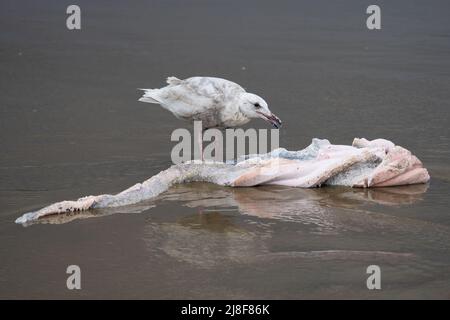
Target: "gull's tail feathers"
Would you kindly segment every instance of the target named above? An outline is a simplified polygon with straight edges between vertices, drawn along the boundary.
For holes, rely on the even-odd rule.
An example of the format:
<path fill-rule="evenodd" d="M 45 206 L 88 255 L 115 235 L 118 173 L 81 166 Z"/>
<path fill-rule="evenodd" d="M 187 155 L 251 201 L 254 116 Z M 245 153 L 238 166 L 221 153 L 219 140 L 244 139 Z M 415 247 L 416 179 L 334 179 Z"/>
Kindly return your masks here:
<path fill-rule="evenodd" d="M 137 89 L 140 90 L 144 91 L 144 94 L 138 101 L 149 103 L 160 104 L 160 102 L 158 98 L 158 93 L 159 89 L 139 89 L 141 88 Z"/>

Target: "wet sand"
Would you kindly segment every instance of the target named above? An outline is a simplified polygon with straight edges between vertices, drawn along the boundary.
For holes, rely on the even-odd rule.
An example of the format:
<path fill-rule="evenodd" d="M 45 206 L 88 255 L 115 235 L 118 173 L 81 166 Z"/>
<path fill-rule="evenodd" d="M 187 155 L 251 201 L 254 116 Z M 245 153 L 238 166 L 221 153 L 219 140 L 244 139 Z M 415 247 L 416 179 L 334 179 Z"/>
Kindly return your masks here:
<path fill-rule="evenodd" d="M 180 1 L 126 2 L 112 1 L 78 1 L 82 11 L 82 31 L 68 31 L 65 26 L 65 4 L 58 1 L 1 1 L 0 10 L 0 240 L 0 298 L 388 298 L 450 298 L 449 254 L 450 132 L 448 128 L 450 101 L 450 27 L 447 1 L 414 2 L 408 1 L 382 2 L 382 31 L 372 32 L 365 28 L 365 9 L 371 2 L 294 1 L 286 2 L 252 1 L 194 1 L 189 5 Z M 186 125 L 158 106 L 139 103 L 137 87 L 159 87 L 170 74 L 182 78 L 194 75 L 213 75 L 233 80 L 265 98 L 284 122 L 279 143 L 292 151 L 305 147 L 313 137 L 327 138 L 336 143 L 349 144 L 354 137 L 386 138 L 413 151 L 429 169 L 432 179 L 430 185 L 370 190 L 327 188 L 309 190 L 275 187 L 232 189 L 203 184 L 180 185 L 153 201 L 117 210 L 88 212 L 85 216 L 59 216 L 25 228 L 12 222 L 23 213 L 62 199 L 74 199 L 87 194 L 115 193 L 170 166 L 171 131 Z M 66 287 L 66 266 L 77 263 L 82 269 L 82 291 L 69 291 Z M 382 290 L 374 292 L 366 289 L 366 268 L 375 263 L 382 269 Z M 266 128 L 264 122 L 255 120 L 246 127 Z"/>

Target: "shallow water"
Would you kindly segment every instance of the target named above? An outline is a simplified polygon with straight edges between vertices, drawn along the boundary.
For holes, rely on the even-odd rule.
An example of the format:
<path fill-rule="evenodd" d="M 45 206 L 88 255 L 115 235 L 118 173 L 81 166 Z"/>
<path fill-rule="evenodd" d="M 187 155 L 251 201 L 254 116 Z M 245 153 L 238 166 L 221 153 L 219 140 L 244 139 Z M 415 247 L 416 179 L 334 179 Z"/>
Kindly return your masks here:
<path fill-rule="evenodd" d="M 384 27 L 379 33 L 365 30 L 365 5 L 359 1 L 333 2 L 242 2 L 214 3 L 196 0 L 191 6 L 182 6 L 176 1 L 135 2 L 128 4 L 111 1 L 79 1 L 83 14 L 82 31 L 72 33 L 65 28 L 65 6 L 55 1 L 2 1 L 0 8 L 0 150 L 0 298 L 450 298 L 450 214 L 449 210 L 450 176 L 449 88 L 450 82 L 450 28 L 447 1 L 381 3 Z M 283 121 L 280 145 L 292 150 L 304 148 L 313 137 L 327 138 L 334 143 L 350 144 L 354 137 L 387 138 L 413 151 L 429 169 L 432 179 L 430 185 L 364 190 L 341 188 L 302 189 L 270 187 L 232 189 L 199 183 L 178 186 L 152 201 L 125 208 L 93 211 L 77 216 L 55 216 L 25 228 L 12 222 L 21 214 L 59 200 L 91 194 L 115 193 L 170 166 L 171 131 L 185 125 L 157 106 L 138 103 L 135 88 L 160 86 L 169 74 L 183 78 L 192 75 L 213 75 L 232 79 L 264 97 Z M 74 263 L 82 269 L 82 291 L 67 291 L 65 268 Z M 366 287 L 366 266 L 378 264 L 382 271 L 382 291 L 369 291 Z M 264 123 L 254 120 L 249 125 L 264 129 Z"/>

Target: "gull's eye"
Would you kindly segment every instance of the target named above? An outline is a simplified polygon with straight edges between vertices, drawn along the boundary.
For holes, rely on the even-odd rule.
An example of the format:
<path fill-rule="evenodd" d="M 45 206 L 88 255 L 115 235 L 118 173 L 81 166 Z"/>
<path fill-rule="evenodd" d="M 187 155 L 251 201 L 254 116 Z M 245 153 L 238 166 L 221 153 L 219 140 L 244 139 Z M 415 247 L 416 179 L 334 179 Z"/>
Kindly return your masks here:
<path fill-rule="evenodd" d="M 259 103 L 255 103 L 254 105 L 256 109 L 257 107 L 257 109 L 261 108 L 261 105 Z"/>

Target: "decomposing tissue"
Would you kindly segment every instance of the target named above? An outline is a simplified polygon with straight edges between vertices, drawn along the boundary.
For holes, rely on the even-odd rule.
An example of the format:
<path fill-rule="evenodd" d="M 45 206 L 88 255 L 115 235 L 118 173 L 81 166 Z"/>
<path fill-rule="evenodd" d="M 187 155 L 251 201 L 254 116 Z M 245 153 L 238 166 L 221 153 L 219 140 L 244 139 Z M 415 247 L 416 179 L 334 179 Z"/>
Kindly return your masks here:
<path fill-rule="evenodd" d="M 250 156 L 233 164 L 229 164 L 214 162 L 201 162 L 195 161 L 174 165 L 143 182 L 135 185 L 115 195 L 86 196 L 75 201 L 64 201 L 55 203 L 36 211 L 24 214 L 16 220 L 16 223 L 27 223 L 49 215 L 100 208 L 109 208 L 129 205 L 153 198 L 165 191 L 175 184 L 198 181 L 233 187 L 248 187 L 260 185 L 279 185 L 306 188 L 318 187 L 326 185 L 334 185 L 354 187 L 383 187 L 425 183 L 429 181 L 430 177 L 420 160 L 406 149 L 384 139 L 370 140 L 355 138 L 352 146 L 331 144 L 327 139 L 314 139 L 308 147 L 299 151 L 289 151 L 283 148 L 277 149 L 267 154 Z"/>

